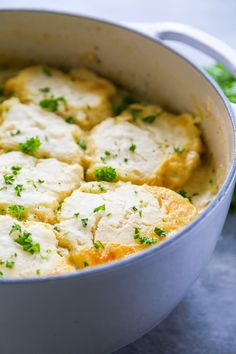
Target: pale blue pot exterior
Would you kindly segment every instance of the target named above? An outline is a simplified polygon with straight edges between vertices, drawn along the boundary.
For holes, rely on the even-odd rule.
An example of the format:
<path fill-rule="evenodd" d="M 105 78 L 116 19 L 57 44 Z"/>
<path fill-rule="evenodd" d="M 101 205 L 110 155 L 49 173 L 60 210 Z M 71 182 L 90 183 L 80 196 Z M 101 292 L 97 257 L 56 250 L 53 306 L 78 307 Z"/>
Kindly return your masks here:
<path fill-rule="evenodd" d="M 229 167 L 229 175 L 220 193 L 207 211 L 203 213 L 190 225 L 183 230 L 177 237 L 126 260 L 70 275 L 38 280 L 3 281 L 0 285 L 0 354 L 52 354 L 107 354 L 133 341 L 148 331 L 165 317 L 183 297 L 187 290 L 196 279 L 212 253 L 224 223 L 228 210 L 234 185 L 235 173 L 234 156 Z M 225 107 L 225 111 L 230 109 L 222 96 L 217 92 L 218 99 Z M 228 110 L 228 121 L 231 115 Z M 234 126 L 229 124 L 231 131 Z M 211 90 L 217 90 L 211 85 Z M 185 66 L 191 65 L 186 61 Z"/>

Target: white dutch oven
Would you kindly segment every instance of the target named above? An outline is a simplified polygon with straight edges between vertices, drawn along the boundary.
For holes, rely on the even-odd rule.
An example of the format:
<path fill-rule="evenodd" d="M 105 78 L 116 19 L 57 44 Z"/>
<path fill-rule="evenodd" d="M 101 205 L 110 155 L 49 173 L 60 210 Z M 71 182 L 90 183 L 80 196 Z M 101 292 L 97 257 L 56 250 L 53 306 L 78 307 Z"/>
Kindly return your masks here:
<path fill-rule="evenodd" d="M 163 319 L 183 297 L 187 290 L 195 280 L 211 255 L 224 223 L 230 202 L 235 180 L 235 129 L 234 118 L 230 107 L 222 93 L 204 73 L 190 62 L 154 38 L 114 24 L 77 16 L 36 11 L 0 11 L 0 63 L 17 62 L 21 64 L 44 63 L 59 66 L 77 66 L 82 63 L 87 53 L 95 52 L 101 61 L 90 65 L 98 72 L 133 89 L 147 98 L 176 110 L 193 112 L 196 108 L 202 112 L 204 134 L 217 166 L 222 166 L 223 184 L 216 198 L 196 220 L 182 230 L 176 237 L 125 260 L 72 274 L 43 279 L 11 280 L 2 280 L 0 286 L 0 354 L 52 354 L 104 354 L 109 353 L 140 337 Z M 162 28 L 161 37 L 189 41 L 189 32 L 183 36 L 183 28 L 172 28 L 172 32 Z M 199 45 L 199 33 L 194 33 L 195 39 L 190 44 Z M 217 54 L 212 47 L 210 54 Z M 206 50 L 209 45 L 203 45 L 202 49 Z M 235 54 L 227 48 L 229 55 Z"/>

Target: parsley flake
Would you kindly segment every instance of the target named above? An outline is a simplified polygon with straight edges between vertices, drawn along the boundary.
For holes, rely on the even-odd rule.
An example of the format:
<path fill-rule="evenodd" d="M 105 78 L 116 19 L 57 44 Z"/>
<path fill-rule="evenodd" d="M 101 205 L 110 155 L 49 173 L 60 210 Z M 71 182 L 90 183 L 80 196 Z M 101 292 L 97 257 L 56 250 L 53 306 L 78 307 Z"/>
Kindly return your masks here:
<path fill-rule="evenodd" d="M 85 229 L 87 227 L 88 223 L 88 218 L 84 218 L 82 219 L 81 220 L 82 225 Z"/>
<path fill-rule="evenodd" d="M 13 205 L 9 206 L 7 210 L 8 214 L 12 216 L 13 217 L 17 218 L 19 221 L 23 220 L 23 219 L 25 216 L 27 210 L 24 206 L 15 204 L 16 205 Z"/>
<path fill-rule="evenodd" d="M 157 227 L 156 228 L 155 226 L 154 231 L 156 234 L 157 235 L 161 237 L 163 237 L 167 236 L 167 234 L 168 232 L 161 229 Z"/>
<path fill-rule="evenodd" d="M 26 140 L 27 141 L 23 143 L 19 143 L 19 147 L 21 151 L 27 154 L 33 154 L 40 148 L 41 144 L 41 143 L 40 139 L 36 136 L 31 138 L 30 138 Z"/>
<path fill-rule="evenodd" d="M 22 246 L 23 250 L 32 254 L 41 252 L 40 251 L 40 244 L 38 243 L 34 243 L 32 239 L 32 234 L 27 231 L 23 231 L 14 241 L 20 245 Z"/>
<path fill-rule="evenodd" d="M 104 211 L 105 209 L 105 204 L 104 204 L 102 205 L 101 205 L 97 207 L 92 211 L 95 213 L 100 211 Z"/>
<path fill-rule="evenodd" d="M 22 132 L 19 130 L 14 130 L 10 132 L 10 135 L 13 137 L 18 135 Z"/>
<path fill-rule="evenodd" d="M 134 144 L 132 144 L 129 148 L 129 152 L 130 150 L 133 154 L 134 153 L 136 149 L 136 145 Z"/>
<path fill-rule="evenodd" d="M 117 178 L 117 174 L 115 169 L 109 166 L 105 166 L 107 167 L 96 168 L 94 172 L 94 173 L 96 180 L 103 181 L 112 182 Z"/>
<path fill-rule="evenodd" d="M 79 145 L 81 149 L 86 150 L 87 146 L 85 140 L 83 139 L 79 139 L 78 144 Z"/>
<path fill-rule="evenodd" d="M 14 188 L 15 191 L 17 196 L 20 197 L 21 197 L 21 194 L 24 190 L 24 188 L 22 184 L 17 184 Z"/>

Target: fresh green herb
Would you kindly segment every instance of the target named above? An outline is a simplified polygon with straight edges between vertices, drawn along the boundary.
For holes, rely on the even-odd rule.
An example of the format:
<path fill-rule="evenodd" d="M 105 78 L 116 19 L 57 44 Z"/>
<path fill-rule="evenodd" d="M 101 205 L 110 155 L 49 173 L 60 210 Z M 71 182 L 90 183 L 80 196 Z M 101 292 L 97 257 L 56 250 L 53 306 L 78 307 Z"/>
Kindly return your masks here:
<path fill-rule="evenodd" d="M 140 227 L 135 227 L 134 230 L 134 239 L 138 239 L 140 237 L 141 229 Z"/>
<path fill-rule="evenodd" d="M 139 210 L 139 215 L 141 219 L 142 216 L 142 210 Z"/>
<path fill-rule="evenodd" d="M 50 92 L 50 88 L 48 87 L 42 87 L 44 88 L 40 88 L 39 91 L 43 93 L 47 93 Z"/>
<path fill-rule="evenodd" d="M 104 204 L 102 205 L 101 205 L 97 207 L 92 211 L 95 213 L 100 211 L 104 211 L 105 209 L 105 204 Z"/>
<path fill-rule="evenodd" d="M 79 139 L 78 144 L 81 148 L 81 149 L 86 150 L 87 146 L 85 140 L 83 139 Z"/>
<path fill-rule="evenodd" d="M 10 135 L 13 137 L 18 135 L 22 132 L 19 130 L 14 130 L 10 132 Z"/>
<path fill-rule="evenodd" d="M 40 184 L 42 184 L 46 181 L 40 179 L 39 178 L 37 182 Z"/>
<path fill-rule="evenodd" d="M 13 175 L 16 175 L 14 176 L 18 175 L 22 168 L 23 167 L 17 166 L 12 166 L 11 168 Z"/>
<path fill-rule="evenodd" d="M 96 168 L 94 172 L 94 173 L 96 180 L 103 181 L 112 182 L 117 179 L 117 174 L 115 169 L 109 166 L 105 166 L 107 167 Z"/>
<path fill-rule="evenodd" d="M 55 226 L 53 229 L 58 232 L 62 231 L 61 230 L 59 226 Z"/>
<path fill-rule="evenodd" d="M 99 241 L 93 242 L 93 246 L 97 249 L 101 248 L 99 247 L 104 248 L 104 246 L 102 242 L 98 240 Z"/>
<path fill-rule="evenodd" d="M 17 184 L 14 189 L 16 193 L 17 196 L 20 197 L 21 197 L 21 194 L 24 190 L 24 188 L 22 184 Z"/>
<path fill-rule="evenodd" d="M 89 265 L 90 264 L 86 261 L 83 262 L 84 267 L 88 267 Z"/>
<path fill-rule="evenodd" d="M 79 212 L 75 213 L 74 212 L 74 217 L 78 218 L 80 214 Z"/>
<path fill-rule="evenodd" d="M 178 147 L 174 147 L 174 152 L 179 154 L 184 152 L 185 149 L 177 146 Z"/>
<path fill-rule="evenodd" d="M 134 121 L 138 118 L 140 112 L 141 114 L 142 110 L 143 109 L 140 109 L 130 108 L 130 112 L 132 117 Z"/>
<path fill-rule="evenodd" d="M 16 223 L 15 222 L 12 226 L 10 231 L 9 234 L 10 235 L 15 232 L 17 232 L 21 233 L 22 231 L 22 229 L 20 225 Z"/>
<path fill-rule="evenodd" d="M 0 215 L 3 214 L 5 214 L 5 209 L 0 209 Z"/>
<path fill-rule="evenodd" d="M 142 117 L 143 122 L 148 123 L 150 124 L 154 122 L 157 116 L 158 115 L 151 115 L 147 116 L 143 118 Z"/>
<path fill-rule="evenodd" d="M 157 241 L 157 239 L 153 237 L 145 237 L 141 236 L 141 228 L 139 227 L 135 227 L 134 230 L 134 239 L 138 240 L 141 244 L 146 245 L 151 245 L 156 243 Z"/>
<path fill-rule="evenodd" d="M 41 143 L 40 139 L 36 136 L 31 138 L 30 138 L 26 140 L 27 141 L 23 143 L 19 143 L 19 147 L 21 151 L 27 154 L 33 154 L 40 148 L 41 144 Z"/>
<path fill-rule="evenodd" d="M 128 158 L 124 158 L 124 162 L 127 163 L 128 162 Z"/>
<path fill-rule="evenodd" d="M 157 227 L 156 228 L 155 226 L 154 231 L 156 234 L 157 235 L 161 237 L 163 237 L 167 236 L 167 234 L 168 232 L 161 229 Z"/>
<path fill-rule="evenodd" d="M 132 210 L 135 212 L 139 209 L 135 206 L 132 206 Z"/>
<path fill-rule="evenodd" d="M 12 175 L 5 175 L 3 176 L 5 184 L 10 185 L 12 185 L 15 179 L 16 178 Z"/>
<path fill-rule="evenodd" d="M 103 186 L 99 184 L 98 186 L 101 192 L 107 192 L 107 189 Z"/>
<path fill-rule="evenodd" d="M 82 219 L 81 220 L 82 225 L 85 229 L 87 227 L 88 223 L 88 218 L 84 218 Z"/>
<path fill-rule="evenodd" d="M 43 69 L 43 73 L 48 76 L 51 77 L 52 76 L 52 72 L 51 68 L 48 67 L 44 67 Z"/>
<path fill-rule="evenodd" d="M 56 98 L 53 96 L 49 97 L 51 98 L 46 98 L 42 99 L 39 103 L 41 107 L 51 112 L 57 112 L 59 103 L 61 102 L 65 105 L 66 104 L 66 100 L 63 96 Z"/>
<path fill-rule="evenodd" d="M 3 278 L 4 276 L 4 275 L 2 271 L 0 271 L 0 278 Z"/>
<path fill-rule="evenodd" d="M 32 234 L 26 231 L 23 231 L 14 241 L 17 243 L 22 246 L 23 250 L 32 254 L 41 252 L 40 251 L 40 244 L 38 243 L 34 243 L 32 239 Z"/>
<path fill-rule="evenodd" d="M 209 67 L 205 68 L 205 69 L 212 78 L 214 78 L 219 85 L 222 89 L 225 94 L 231 102 L 236 103 L 236 78 L 230 74 L 230 72 L 225 69 L 221 64 L 216 64 L 213 66 Z"/>
<path fill-rule="evenodd" d="M 70 124 L 74 124 L 75 123 L 75 119 L 72 117 L 68 117 L 66 120 L 67 123 Z"/>
<path fill-rule="evenodd" d="M 6 264 L 5 264 L 7 268 L 12 269 L 14 267 L 15 263 L 14 261 L 6 261 Z"/>
<path fill-rule="evenodd" d="M 41 273 L 40 269 L 36 269 L 36 275 L 38 275 L 38 277 Z"/>
<path fill-rule="evenodd" d="M 112 214 L 110 212 L 105 215 L 108 217 L 112 215 Z"/>
<path fill-rule="evenodd" d="M 115 116 L 120 114 L 120 113 L 129 107 L 129 105 L 133 104 L 134 103 L 138 103 L 139 101 L 139 100 L 128 94 L 125 94 L 119 98 L 119 102 L 114 103 L 113 106 L 113 111 Z"/>
<path fill-rule="evenodd" d="M 137 145 L 133 144 L 129 147 L 129 151 L 133 152 L 134 153 L 136 149 L 136 146 Z"/>
<path fill-rule="evenodd" d="M 188 195 L 186 191 L 185 190 L 181 190 L 176 193 L 180 194 L 182 197 L 187 198 L 192 204 L 192 199 L 193 197 L 198 195 L 198 193 L 193 193 L 192 195 Z"/>
<path fill-rule="evenodd" d="M 159 112 L 153 115 L 150 115 L 142 118 L 143 122 L 151 124 L 156 120 L 156 118 L 160 116 L 163 112 L 164 111 L 159 111 Z"/>
<path fill-rule="evenodd" d="M 16 218 L 20 221 L 24 219 L 27 210 L 24 206 L 15 204 L 16 205 L 12 205 L 8 207 L 7 211 L 11 216 Z"/>
<path fill-rule="evenodd" d="M 234 212 L 232 213 L 236 212 L 236 189 L 235 189 L 233 194 L 231 203 L 230 208 L 230 212 Z"/>

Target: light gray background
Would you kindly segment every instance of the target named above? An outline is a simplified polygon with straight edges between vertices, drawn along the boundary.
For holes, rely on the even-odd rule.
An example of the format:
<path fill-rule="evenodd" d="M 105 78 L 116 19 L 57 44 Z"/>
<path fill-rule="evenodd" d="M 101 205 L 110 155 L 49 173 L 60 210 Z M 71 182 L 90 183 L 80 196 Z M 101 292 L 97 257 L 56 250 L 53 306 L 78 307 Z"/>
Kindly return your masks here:
<path fill-rule="evenodd" d="M 148 334 L 134 343 L 120 350 L 114 354 L 236 354 L 236 216 L 228 216 L 221 238 L 214 254 L 206 269 L 184 299 L 166 320 Z M 140 22 L 173 21 L 182 22 L 196 26 L 217 36 L 236 48 L 236 0 L 125 0 L 87 0 L 73 1 L 69 0 L 39 1 L 34 0 L 20 1 L 0 0 L 0 8 L 40 8 L 70 11 L 116 21 L 133 21 Z M 195 55 L 194 60 L 201 61 Z"/>

